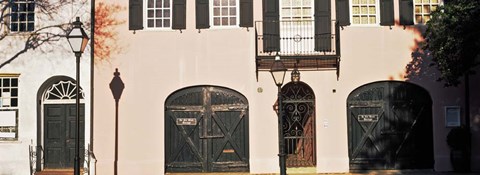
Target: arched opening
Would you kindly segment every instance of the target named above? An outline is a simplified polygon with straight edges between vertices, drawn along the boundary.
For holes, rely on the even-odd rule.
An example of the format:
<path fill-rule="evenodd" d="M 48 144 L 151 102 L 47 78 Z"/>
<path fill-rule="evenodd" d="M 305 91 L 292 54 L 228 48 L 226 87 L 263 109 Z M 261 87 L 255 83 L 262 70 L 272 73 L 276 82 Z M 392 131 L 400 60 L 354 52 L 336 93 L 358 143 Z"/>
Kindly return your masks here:
<path fill-rule="evenodd" d="M 76 107 L 75 103 L 76 95 L 76 82 L 72 78 L 64 76 L 55 76 L 44 82 L 37 93 L 37 101 L 39 102 L 37 108 L 37 144 L 40 148 L 37 152 L 37 163 L 36 167 L 38 171 L 45 169 L 66 169 L 73 168 L 74 157 L 75 155 L 76 133 Z M 80 144 L 80 155 L 84 155 L 85 116 L 84 97 L 83 89 L 80 89 Z M 84 156 L 80 156 L 82 164 Z"/>
<path fill-rule="evenodd" d="M 243 95 L 236 91 L 227 88 L 215 86 L 195 86 L 181 89 L 171 94 L 167 99 L 165 103 L 165 172 L 249 172 L 249 167 L 248 101 Z"/>
<path fill-rule="evenodd" d="M 352 91 L 348 97 L 347 102 L 347 111 L 348 133 L 349 154 L 350 170 L 378 169 L 432 169 L 434 161 L 433 152 L 432 104 L 431 98 L 428 92 L 423 88 L 417 85 L 411 83 L 396 81 L 381 81 L 364 85 Z"/>
<path fill-rule="evenodd" d="M 314 167 L 316 164 L 316 149 L 315 142 L 316 144 L 315 133 L 315 95 L 312 89 L 305 83 L 300 81 L 298 82 L 290 82 L 283 86 L 281 92 L 282 98 L 283 122 L 282 126 L 285 140 L 285 148 L 287 156 L 286 161 L 287 167 Z"/>

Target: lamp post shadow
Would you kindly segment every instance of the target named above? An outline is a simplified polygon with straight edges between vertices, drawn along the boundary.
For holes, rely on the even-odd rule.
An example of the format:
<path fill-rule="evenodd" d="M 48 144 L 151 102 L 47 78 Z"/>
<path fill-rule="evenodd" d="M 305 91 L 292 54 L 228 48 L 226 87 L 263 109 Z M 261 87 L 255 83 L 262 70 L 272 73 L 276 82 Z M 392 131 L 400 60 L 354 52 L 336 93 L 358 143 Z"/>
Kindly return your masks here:
<path fill-rule="evenodd" d="M 118 156 L 118 116 L 119 101 L 125 86 L 123 82 L 120 77 L 120 72 L 118 72 L 118 68 L 116 68 L 114 74 L 114 76 L 110 84 L 109 85 L 113 95 L 115 102 L 115 148 L 114 167 L 114 175 L 118 175 L 117 174 L 118 165 L 117 167 Z"/>

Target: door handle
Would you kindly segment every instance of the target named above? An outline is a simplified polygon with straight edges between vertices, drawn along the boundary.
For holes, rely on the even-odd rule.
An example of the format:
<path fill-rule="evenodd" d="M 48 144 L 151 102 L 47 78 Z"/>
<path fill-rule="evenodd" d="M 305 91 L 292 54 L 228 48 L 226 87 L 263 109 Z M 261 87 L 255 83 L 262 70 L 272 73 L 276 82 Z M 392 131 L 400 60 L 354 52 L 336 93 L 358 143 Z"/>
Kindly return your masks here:
<path fill-rule="evenodd" d="M 221 135 L 214 135 L 210 136 L 206 135 L 208 136 L 200 136 L 200 139 L 209 139 L 218 138 L 222 138 L 225 136 Z"/>

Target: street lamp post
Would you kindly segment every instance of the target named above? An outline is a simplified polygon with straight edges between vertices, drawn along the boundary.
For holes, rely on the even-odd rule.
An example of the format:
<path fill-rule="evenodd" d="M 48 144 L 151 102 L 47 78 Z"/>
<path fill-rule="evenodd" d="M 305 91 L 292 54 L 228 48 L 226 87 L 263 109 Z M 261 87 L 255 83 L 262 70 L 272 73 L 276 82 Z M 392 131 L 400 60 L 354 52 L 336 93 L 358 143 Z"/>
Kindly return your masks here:
<path fill-rule="evenodd" d="M 284 79 L 287 69 L 283 63 L 280 59 L 280 57 L 277 52 L 277 55 L 275 56 L 275 60 L 271 67 L 270 72 L 271 73 L 275 83 L 277 85 L 278 89 L 277 102 L 278 100 L 278 125 L 279 149 L 279 153 L 278 155 L 279 157 L 280 175 L 286 175 L 286 159 L 284 138 L 283 131 L 283 125 L 282 127 L 283 121 L 282 102 L 281 91 L 281 87 L 283 84 Z"/>
<path fill-rule="evenodd" d="M 79 156 L 80 148 L 80 84 L 80 77 L 79 73 L 80 67 L 80 58 L 87 45 L 89 39 L 87 35 L 82 27 L 82 23 L 78 17 L 76 17 L 76 21 L 72 22 L 73 27 L 66 36 L 67 39 L 76 58 L 76 134 L 75 147 L 74 170 L 74 175 L 80 175 L 80 154 Z"/>

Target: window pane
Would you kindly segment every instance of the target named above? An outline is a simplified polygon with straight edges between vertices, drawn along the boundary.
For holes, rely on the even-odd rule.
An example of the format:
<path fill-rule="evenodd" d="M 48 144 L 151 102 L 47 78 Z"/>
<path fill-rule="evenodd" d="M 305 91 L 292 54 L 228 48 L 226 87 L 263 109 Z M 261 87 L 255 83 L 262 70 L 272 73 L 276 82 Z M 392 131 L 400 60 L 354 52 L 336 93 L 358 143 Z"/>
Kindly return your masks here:
<path fill-rule="evenodd" d="M 313 1 L 310 0 L 304 0 L 303 2 L 303 6 L 308 6 L 306 7 L 312 6 L 311 2 Z"/>
<path fill-rule="evenodd" d="M 292 6 L 301 6 L 302 5 L 302 1 L 300 0 L 293 0 L 292 2 Z"/>
<path fill-rule="evenodd" d="M 415 5 L 415 13 L 417 14 L 421 13 L 421 6 L 417 5 L 416 7 Z"/>
<path fill-rule="evenodd" d="M 360 12 L 360 8 L 358 7 L 353 7 L 352 9 L 352 13 L 355 14 L 359 14 Z"/>
<path fill-rule="evenodd" d="M 367 4 L 367 0 L 361 0 L 361 4 Z"/>
<path fill-rule="evenodd" d="M 375 1 L 376 0 L 370 0 L 369 3 L 371 5 L 377 4 L 375 2 Z"/>
<path fill-rule="evenodd" d="M 421 3 L 421 0 L 415 0 L 416 5 L 417 4 Z"/>
<path fill-rule="evenodd" d="M 27 4 L 25 3 L 21 3 L 23 4 L 19 4 L 19 10 L 20 12 L 24 12 L 27 11 Z"/>
<path fill-rule="evenodd" d="M 12 79 L 11 80 L 11 87 L 18 87 L 18 79 L 14 78 Z"/>
<path fill-rule="evenodd" d="M 282 9 L 281 12 L 282 12 L 282 16 L 291 16 L 291 9 Z"/>
<path fill-rule="evenodd" d="M 424 18 L 424 23 L 428 22 L 430 19 L 430 15 L 425 15 Z"/>
<path fill-rule="evenodd" d="M 35 4 L 33 3 L 29 3 L 28 6 L 28 11 L 30 12 L 34 12 Z"/>
<path fill-rule="evenodd" d="M 236 15 L 236 8 L 235 7 L 231 7 L 230 10 L 230 15 L 234 15 L 232 16 Z"/>
<path fill-rule="evenodd" d="M 361 24 L 368 24 L 368 18 L 365 16 L 361 16 Z"/>
<path fill-rule="evenodd" d="M 369 7 L 369 14 L 376 14 L 376 10 L 375 7 Z"/>
<path fill-rule="evenodd" d="M 431 0 L 431 3 L 438 3 L 438 0 Z"/>
<path fill-rule="evenodd" d="M 170 10 L 167 9 L 166 11 L 165 9 L 163 14 L 165 15 L 162 15 L 166 18 L 169 18 L 170 16 Z"/>
<path fill-rule="evenodd" d="M 230 0 L 229 6 L 230 5 L 231 6 L 235 6 L 236 4 L 236 0 Z"/>
<path fill-rule="evenodd" d="M 431 10 L 432 11 L 436 11 L 438 7 L 437 5 L 432 5 Z"/>
<path fill-rule="evenodd" d="M 147 7 L 149 8 L 153 8 L 154 6 L 154 0 L 148 0 L 148 1 L 147 5 L 148 3 Z"/>
<path fill-rule="evenodd" d="M 163 27 L 170 27 L 170 19 L 165 19 L 163 25 Z"/>
<path fill-rule="evenodd" d="M 162 20 L 160 19 L 156 19 L 155 22 L 155 27 L 162 27 Z"/>
<path fill-rule="evenodd" d="M 18 95 L 18 89 L 14 88 L 11 90 L 11 96 L 13 97 L 17 97 Z"/>
<path fill-rule="evenodd" d="M 221 25 L 228 25 L 228 18 L 227 17 L 223 17 L 221 20 Z"/>
<path fill-rule="evenodd" d="M 3 82 L 2 81 L 3 86 L 1 87 L 10 87 L 10 79 L 8 78 L 6 78 L 2 80 Z"/>
<path fill-rule="evenodd" d="M 423 0 L 423 3 L 429 3 L 429 0 Z"/>
<path fill-rule="evenodd" d="M 301 16 L 301 9 L 292 9 L 292 16 Z"/>
<path fill-rule="evenodd" d="M 415 18 L 417 23 L 423 23 L 422 16 L 420 15 L 416 15 L 416 17 Z"/>
<path fill-rule="evenodd" d="M 14 31 L 18 31 L 18 23 L 11 23 L 11 30 Z"/>
<path fill-rule="evenodd" d="M 376 19 L 373 15 L 373 17 L 369 17 L 369 23 L 371 24 L 375 24 L 376 23 Z"/>
<path fill-rule="evenodd" d="M 34 23 L 33 22 L 26 24 L 28 25 L 27 30 L 29 31 L 33 31 L 34 29 Z"/>
<path fill-rule="evenodd" d="M 28 13 L 27 18 L 28 21 L 34 21 L 34 13 Z"/>
<path fill-rule="evenodd" d="M 214 6 L 220 6 L 220 0 L 214 0 Z"/>
<path fill-rule="evenodd" d="M 352 4 L 359 4 L 359 0 L 352 0 Z"/>
<path fill-rule="evenodd" d="M 219 17 L 215 17 L 214 20 L 214 24 L 215 26 L 219 26 L 220 24 L 220 18 Z"/>
<path fill-rule="evenodd" d="M 311 14 L 311 9 L 307 8 L 308 9 L 303 9 L 303 16 L 305 17 L 306 16 L 310 16 Z"/>
<path fill-rule="evenodd" d="M 153 19 L 149 19 L 147 22 L 147 26 L 150 27 L 154 27 L 154 20 Z"/>
<path fill-rule="evenodd" d="M 423 12 L 426 13 L 430 13 L 430 6 L 427 5 L 423 7 Z"/>
<path fill-rule="evenodd" d="M 361 14 L 367 14 L 368 12 L 367 13 L 367 8 L 368 7 L 365 6 L 361 7 Z"/>
<path fill-rule="evenodd" d="M 230 17 L 230 25 L 236 25 L 236 17 Z"/>
<path fill-rule="evenodd" d="M 360 17 L 356 16 L 354 17 L 353 18 L 353 23 L 355 24 L 359 24 L 360 22 Z"/>
<path fill-rule="evenodd" d="M 214 11 L 214 16 L 220 16 L 220 8 L 216 7 L 212 10 L 214 10 L 213 13 Z"/>
<path fill-rule="evenodd" d="M 164 8 L 170 8 L 170 0 L 164 0 Z"/>
<path fill-rule="evenodd" d="M 228 8 L 222 8 L 221 11 L 222 16 L 224 16 L 228 15 Z"/>
<path fill-rule="evenodd" d="M 162 11 L 160 10 L 156 10 L 156 14 L 155 17 L 162 17 Z"/>
<path fill-rule="evenodd" d="M 291 4 L 291 0 L 281 0 L 282 2 L 282 7 L 290 6 Z"/>
<path fill-rule="evenodd" d="M 26 21 L 26 14 L 25 13 L 21 13 L 19 17 L 19 21 L 22 21 L 20 22 L 25 21 Z"/>
<path fill-rule="evenodd" d="M 12 98 L 11 101 L 11 107 L 17 107 L 18 105 L 18 99 L 16 98 Z"/>
<path fill-rule="evenodd" d="M 222 6 L 228 6 L 228 0 L 222 0 L 221 2 Z"/>
<path fill-rule="evenodd" d="M 11 20 L 16 22 L 17 20 L 18 22 L 18 13 L 12 13 L 11 16 Z"/>
<path fill-rule="evenodd" d="M 154 10 L 148 10 L 148 15 L 146 16 L 150 17 L 154 17 Z"/>
<path fill-rule="evenodd" d="M 155 5 L 156 8 L 161 8 L 162 6 L 162 0 L 156 0 Z"/>

